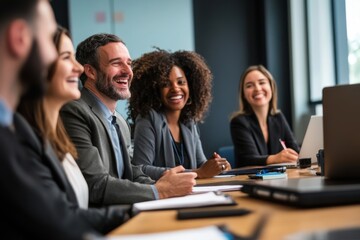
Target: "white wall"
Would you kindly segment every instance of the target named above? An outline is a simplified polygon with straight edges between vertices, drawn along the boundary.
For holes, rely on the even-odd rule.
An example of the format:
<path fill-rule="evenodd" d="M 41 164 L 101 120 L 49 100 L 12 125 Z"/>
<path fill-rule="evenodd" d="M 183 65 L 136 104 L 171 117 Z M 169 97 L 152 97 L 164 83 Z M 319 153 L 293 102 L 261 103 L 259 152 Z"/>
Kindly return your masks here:
<path fill-rule="evenodd" d="M 293 131 L 299 143 L 302 142 L 305 132 L 308 123 L 311 115 L 308 102 L 309 97 L 308 74 L 308 66 L 307 59 L 308 59 L 306 42 L 307 37 L 306 30 L 306 13 L 304 1 L 292 0 L 290 2 L 290 37 L 291 41 L 290 48 L 291 55 L 290 57 L 291 61 L 292 89 L 293 117 Z"/>
<path fill-rule="evenodd" d="M 192 0 L 94 0 L 69 0 L 69 7 L 70 28 L 75 46 L 80 42 L 91 35 L 97 33 L 112 33 L 117 35 L 124 40 L 128 48 L 133 59 L 137 58 L 146 52 L 154 50 L 153 46 L 173 51 L 180 50 L 194 50 L 194 40 L 193 21 Z M 126 117 L 126 101 L 119 101 L 117 109 L 121 113 Z"/>

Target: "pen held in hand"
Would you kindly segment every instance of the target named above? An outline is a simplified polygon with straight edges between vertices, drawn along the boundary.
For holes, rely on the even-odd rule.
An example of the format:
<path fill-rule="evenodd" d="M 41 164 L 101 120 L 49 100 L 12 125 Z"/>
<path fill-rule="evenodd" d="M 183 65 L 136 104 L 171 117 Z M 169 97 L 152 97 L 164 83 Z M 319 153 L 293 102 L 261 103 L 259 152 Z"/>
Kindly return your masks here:
<path fill-rule="evenodd" d="M 279 141 L 282 146 L 285 151 L 287 148 L 284 141 L 280 139 L 279 140 Z"/>
<path fill-rule="evenodd" d="M 216 152 L 213 153 L 213 158 L 221 158 L 221 156 Z"/>

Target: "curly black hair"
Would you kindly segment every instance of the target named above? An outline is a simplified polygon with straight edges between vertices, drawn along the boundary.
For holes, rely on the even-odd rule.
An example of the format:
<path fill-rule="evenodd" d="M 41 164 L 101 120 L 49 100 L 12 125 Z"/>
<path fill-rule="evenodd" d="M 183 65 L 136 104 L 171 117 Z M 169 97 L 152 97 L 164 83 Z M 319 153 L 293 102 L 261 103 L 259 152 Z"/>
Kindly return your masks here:
<path fill-rule="evenodd" d="M 203 57 L 192 51 L 177 51 L 172 53 L 161 49 L 158 49 L 152 52 L 144 54 L 133 62 L 133 68 L 134 76 L 130 87 L 131 97 L 129 101 L 128 112 L 129 118 L 134 123 L 138 115 L 143 117 L 147 115 L 151 108 L 158 112 L 163 112 L 163 106 L 161 100 L 160 90 L 168 80 L 170 72 L 173 66 L 178 66 L 183 70 L 187 79 L 190 94 L 191 104 L 187 104 L 182 111 L 180 117 L 180 121 L 184 123 L 191 121 L 197 122 L 202 121 L 212 99 L 211 93 L 213 76 Z"/>

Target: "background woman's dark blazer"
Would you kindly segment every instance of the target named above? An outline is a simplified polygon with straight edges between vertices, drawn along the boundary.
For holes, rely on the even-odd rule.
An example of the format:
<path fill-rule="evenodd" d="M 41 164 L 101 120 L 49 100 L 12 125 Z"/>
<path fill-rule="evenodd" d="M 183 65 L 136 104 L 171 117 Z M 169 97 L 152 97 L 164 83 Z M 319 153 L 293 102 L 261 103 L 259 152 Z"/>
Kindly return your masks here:
<path fill-rule="evenodd" d="M 15 121 L 17 128 L 17 133 L 21 143 L 27 153 L 28 161 L 32 163 L 33 168 L 31 171 L 42 179 L 42 184 L 47 190 L 50 202 L 54 198 L 64 203 L 68 207 L 67 211 L 71 212 L 74 217 L 80 218 L 97 231 L 104 234 L 108 232 L 123 223 L 126 218 L 126 208 L 115 206 L 98 209 L 93 208 L 85 209 L 79 208 L 75 193 L 65 173 L 60 161 L 49 143 L 41 144 L 41 140 L 34 132 L 26 131 L 22 126 L 26 124 L 22 117 L 18 115 L 15 116 Z"/>
<path fill-rule="evenodd" d="M 256 116 L 255 114 L 245 115 L 244 113 L 233 118 L 230 123 L 231 135 L 234 146 L 235 156 L 235 163 L 236 167 L 241 167 L 255 165 L 266 165 L 266 160 L 269 155 L 277 154 L 283 149 L 279 141 L 279 139 L 283 140 L 288 148 L 292 148 L 299 153 L 299 148 L 291 130 L 283 114 L 280 112 L 274 115 L 269 115 L 267 120 L 269 137 L 267 145 L 266 143 Z"/>

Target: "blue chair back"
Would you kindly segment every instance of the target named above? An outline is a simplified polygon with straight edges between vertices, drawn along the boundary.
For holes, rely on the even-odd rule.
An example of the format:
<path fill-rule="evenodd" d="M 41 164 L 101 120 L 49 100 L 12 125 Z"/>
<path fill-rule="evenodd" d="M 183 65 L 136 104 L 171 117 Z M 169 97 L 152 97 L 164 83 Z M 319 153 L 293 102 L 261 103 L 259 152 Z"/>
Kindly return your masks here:
<path fill-rule="evenodd" d="M 234 150 L 234 146 L 232 145 L 230 146 L 224 146 L 219 148 L 217 153 L 222 157 L 227 159 L 227 160 L 231 165 L 232 168 L 235 168 L 235 161 Z"/>

